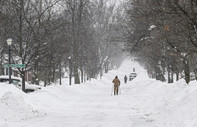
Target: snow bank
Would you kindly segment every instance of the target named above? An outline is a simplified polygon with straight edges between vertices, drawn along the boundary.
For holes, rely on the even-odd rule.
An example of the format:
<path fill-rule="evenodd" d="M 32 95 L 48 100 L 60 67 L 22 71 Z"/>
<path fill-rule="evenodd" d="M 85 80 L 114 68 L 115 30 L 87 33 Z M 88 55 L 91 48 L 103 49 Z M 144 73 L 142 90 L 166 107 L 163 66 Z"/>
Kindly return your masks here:
<path fill-rule="evenodd" d="M 11 92 L 7 92 L 1 97 L 0 102 L 0 108 L 1 106 L 0 115 L 1 113 L 0 119 L 4 119 L 5 121 L 10 120 L 22 120 L 27 119 L 31 117 L 35 117 L 35 116 L 37 113 L 37 111 L 32 109 L 31 106 L 26 104 L 22 96 L 16 94 Z"/>
<path fill-rule="evenodd" d="M 0 127 L 10 127 L 6 124 L 2 124 L 1 126 L 0 124 Z"/>
<path fill-rule="evenodd" d="M 157 121 L 156 125 L 160 127 L 196 127 L 197 125 L 197 108 L 196 110 L 197 104 L 197 100 L 196 102 L 197 94 L 197 83 L 196 81 L 192 81 L 189 85 L 186 83 L 184 79 L 180 79 L 180 80 L 172 84 L 169 84 L 158 81 L 154 79 L 145 78 L 143 79 L 140 77 L 138 77 L 132 81 L 131 89 L 132 93 L 136 96 L 132 98 L 135 103 L 136 106 L 133 108 L 138 110 L 138 114 L 143 115 L 152 119 L 153 120 Z"/>
<path fill-rule="evenodd" d="M 181 89 L 176 94 L 175 92 L 176 98 L 180 98 L 179 99 L 178 101 L 174 103 L 172 113 L 172 118 L 177 121 L 176 122 L 175 126 L 182 127 L 196 127 L 197 125 L 197 108 L 196 110 L 197 104 L 197 100 L 196 102 L 197 94 L 197 83 L 196 81 L 192 81 L 188 86 L 184 81 L 182 84 L 181 83 L 177 86 L 179 86 L 179 88 L 181 84 Z"/>
<path fill-rule="evenodd" d="M 0 83 L 0 119 L 0 127 L 5 127 L 9 126 L 5 123 L 8 121 L 16 121 L 25 120 L 34 117 L 36 117 L 38 114 L 37 110 L 33 109 L 28 103 L 29 102 L 24 100 L 28 100 L 30 101 L 31 99 L 27 97 L 27 95 L 20 90 L 14 86 L 9 84 L 4 83 Z"/>

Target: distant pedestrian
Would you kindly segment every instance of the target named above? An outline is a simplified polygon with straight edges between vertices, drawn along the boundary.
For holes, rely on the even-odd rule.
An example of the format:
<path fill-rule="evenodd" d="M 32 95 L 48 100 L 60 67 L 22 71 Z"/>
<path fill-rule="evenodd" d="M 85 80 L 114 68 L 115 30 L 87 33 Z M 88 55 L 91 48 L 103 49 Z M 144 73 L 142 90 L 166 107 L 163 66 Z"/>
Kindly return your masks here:
<path fill-rule="evenodd" d="M 125 85 L 127 83 L 127 79 L 128 79 L 126 75 L 125 75 L 124 79 Z"/>
<path fill-rule="evenodd" d="M 118 92 L 120 84 L 120 79 L 119 81 L 118 76 L 116 76 L 115 79 L 113 79 L 112 83 L 114 83 L 114 95 L 118 95 Z"/>

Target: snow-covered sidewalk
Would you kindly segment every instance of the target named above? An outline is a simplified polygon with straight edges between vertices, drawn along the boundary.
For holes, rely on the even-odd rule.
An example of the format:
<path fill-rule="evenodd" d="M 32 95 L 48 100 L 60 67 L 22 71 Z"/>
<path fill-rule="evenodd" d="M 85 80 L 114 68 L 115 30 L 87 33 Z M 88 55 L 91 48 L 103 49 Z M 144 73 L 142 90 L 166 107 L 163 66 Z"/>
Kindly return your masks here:
<path fill-rule="evenodd" d="M 12 86 L 6 86 L 0 84 L 1 93 L 0 96 L 0 127 L 196 127 L 197 125 L 197 109 L 196 111 L 197 104 L 196 100 L 197 94 L 196 82 L 192 82 L 187 86 L 183 79 L 171 85 L 148 78 L 145 70 L 136 63 L 126 60 L 118 70 L 113 70 L 103 76 L 102 79 L 97 80 L 93 79 L 90 81 L 83 84 L 69 86 L 66 81 L 62 86 L 57 85 L 53 85 L 36 92 L 28 94 L 23 93 Z M 117 75 L 121 81 L 121 94 L 117 96 L 112 95 L 112 80 Z M 134 66 L 138 75 L 133 81 L 130 81 L 126 84 L 123 83 L 123 77 L 133 71 Z"/>

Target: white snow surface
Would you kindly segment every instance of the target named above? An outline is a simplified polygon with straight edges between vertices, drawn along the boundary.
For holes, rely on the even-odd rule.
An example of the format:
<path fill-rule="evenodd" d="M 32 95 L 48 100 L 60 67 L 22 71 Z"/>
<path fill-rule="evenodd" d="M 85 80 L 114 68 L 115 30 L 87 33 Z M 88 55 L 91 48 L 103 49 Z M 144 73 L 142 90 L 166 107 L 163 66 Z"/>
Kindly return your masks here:
<path fill-rule="evenodd" d="M 68 79 L 63 79 L 63 85 L 52 85 L 35 92 L 26 94 L 22 92 L 18 89 L 11 85 L 0 83 L 0 127 L 197 127 L 197 82 L 193 81 L 187 85 L 183 79 L 180 80 L 172 84 L 165 83 L 151 79 L 148 77 L 146 72 L 139 64 L 134 61 L 129 60 L 125 60 L 119 69 L 110 71 L 101 78 L 103 79 L 93 79 L 82 84 L 68 86 Z M 117 96 L 112 95 L 112 80 L 117 75 L 121 82 L 121 93 Z M 134 66 L 138 76 L 133 80 L 125 84 L 123 79 L 125 75 L 129 75 L 133 70 Z"/>

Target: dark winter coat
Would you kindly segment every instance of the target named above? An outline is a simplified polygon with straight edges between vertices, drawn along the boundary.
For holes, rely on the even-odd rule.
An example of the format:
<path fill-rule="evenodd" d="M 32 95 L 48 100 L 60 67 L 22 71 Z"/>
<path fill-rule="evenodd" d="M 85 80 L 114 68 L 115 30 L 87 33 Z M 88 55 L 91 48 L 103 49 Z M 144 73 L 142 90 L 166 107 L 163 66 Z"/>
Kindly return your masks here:
<path fill-rule="evenodd" d="M 116 78 L 112 81 L 114 84 L 114 86 L 118 87 L 120 84 L 120 80 L 117 78 Z"/>

